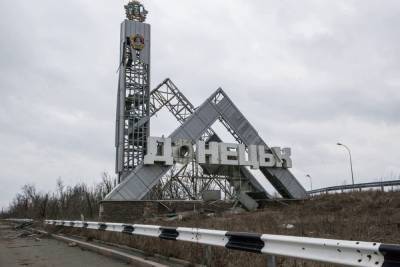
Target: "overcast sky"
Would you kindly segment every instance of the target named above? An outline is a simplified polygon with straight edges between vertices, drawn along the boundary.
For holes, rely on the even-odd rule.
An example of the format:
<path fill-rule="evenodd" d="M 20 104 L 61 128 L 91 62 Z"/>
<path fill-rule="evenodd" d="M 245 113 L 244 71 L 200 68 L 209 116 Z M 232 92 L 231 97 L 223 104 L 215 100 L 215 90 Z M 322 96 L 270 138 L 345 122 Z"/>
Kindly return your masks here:
<path fill-rule="evenodd" d="M 152 88 L 168 76 L 195 105 L 199 105 L 220 86 L 225 90 L 269 145 L 292 147 L 294 173 L 306 188 L 310 187 L 305 175 L 310 174 L 313 178 L 314 188 L 351 182 L 348 157 L 345 150 L 335 144 L 340 141 L 348 145 L 353 152 L 356 183 L 397 178 L 400 173 L 400 57 L 400 1 L 304 0 L 254 0 L 250 1 L 228 0 L 146 0 L 145 4 L 150 13 L 147 22 L 152 24 Z M 0 206 L 6 206 L 25 183 L 35 184 L 42 191 L 54 190 L 58 176 L 71 185 L 82 181 L 92 184 L 99 181 L 101 172 L 114 173 L 114 132 L 119 44 L 119 24 L 124 18 L 123 0 L 79 0 L 59 1 L 49 0 L 29 1 L 0 1 Z M 152 124 L 152 135 L 169 135 L 178 125 L 169 114 L 160 114 Z"/>

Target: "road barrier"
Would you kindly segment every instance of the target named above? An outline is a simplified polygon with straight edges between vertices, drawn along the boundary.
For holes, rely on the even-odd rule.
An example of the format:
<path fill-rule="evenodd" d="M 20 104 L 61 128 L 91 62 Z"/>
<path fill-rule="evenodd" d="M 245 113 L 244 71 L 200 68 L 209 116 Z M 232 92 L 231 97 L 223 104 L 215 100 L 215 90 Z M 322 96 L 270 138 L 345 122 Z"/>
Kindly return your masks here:
<path fill-rule="evenodd" d="M 380 188 L 383 192 L 385 187 L 389 187 L 400 186 L 400 180 L 392 180 L 394 181 L 389 181 L 375 182 L 354 184 L 347 185 L 335 186 L 324 188 L 313 190 L 306 192 L 310 195 L 325 193 L 331 192 L 334 191 L 338 191 L 357 190 L 361 190 L 367 188 Z"/>
<path fill-rule="evenodd" d="M 290 257 L 321 262 L 339 264 L 348 266 L 379 267 L 389 267 L 400 266 L 400 245 L 395 245 L 367 242 L 351 241 L 285 236 L 262 234 L 233 232 L 181 227 L 176 228 L 148 225 L 94 222 L 72 221 L 46 220 L 45 223 L 49 225 L 68 227 L 72 227 L 95 230 L 117 232 L 132 235 L 136 235 L 152 237 L 168 240 L 184 241 L 213 246 L 256 253 L 261 253 L 270 255 Z"/>
<path fill-rule="evenodd" d="M 19 223 L 32 223 L 35 221 L 31 219 L 4 219 L 4 221 L 14 222 Z"/>

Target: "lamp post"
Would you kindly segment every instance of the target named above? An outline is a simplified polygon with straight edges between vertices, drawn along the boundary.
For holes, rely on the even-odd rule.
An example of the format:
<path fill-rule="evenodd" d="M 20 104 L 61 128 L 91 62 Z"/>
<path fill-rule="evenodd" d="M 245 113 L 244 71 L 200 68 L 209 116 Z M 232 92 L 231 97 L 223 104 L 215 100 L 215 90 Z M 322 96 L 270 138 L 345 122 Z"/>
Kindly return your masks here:
<path fill-rule="evenodd" d="M 312 181 L 312 177 L 308 174 L 305 176 L 308 177 L 310 181 L 310 191 L 314 190 L 313 189 Z"/>
<path fill-rule="evenodd" d="M 353 186 L 355 184 L 354 182 L 354 178 L 353 167 L 352 160 L 351 151 L 348 146 L 345 145 L 341 143 L 337 143 L 338 146 L 343 146 L 348 151 L 350 159 L 350 166 L 351 170 L 352 182 Z"/>

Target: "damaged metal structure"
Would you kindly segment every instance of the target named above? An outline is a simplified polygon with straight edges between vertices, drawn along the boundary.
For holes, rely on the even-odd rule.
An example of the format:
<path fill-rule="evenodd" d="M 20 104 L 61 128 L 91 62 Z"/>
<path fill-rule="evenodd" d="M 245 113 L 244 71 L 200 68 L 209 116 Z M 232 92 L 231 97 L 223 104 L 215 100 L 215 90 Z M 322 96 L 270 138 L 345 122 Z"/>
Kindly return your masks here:
<path fill-rule="evenodd" d="M 195 200 L 202 199 L 203 194 L 211 190 L 221 190 L 225 198 L 234 199 L 251 209 L 257 206 L 255 200 L 271 198 L 267 186 L 266 180 L 276 189 L 283 198 L 294 199 L 302 199 L 307 197 L 307 192 L 287 168 L 280 168 L 260 167 L 260 175 L 254 175 L 246 166 L 219 166 L 207 164 L 199 164 L 193 159 L 189 159 L 186 163 L 173 166 L 157 165 L 144 165 L 143 160 L 147 150 L 146 141 L 150 134 L 150 118 L 162 110 L 168 110 L 181 125 L 169 135 L 173 142 L 177 142 L 183 139 L 190 140 L 192 146 L 199 140 L 206 142 L 221 142 L 222 140 L 211 127 L 215 122 L 219 121 L 238 143 L 248 146 L 253 145 L 261 145 L 269 148 L 255 129 L 221 88 L 217 90 L 202 104 L 196 108 L 174 84 L 171 80 L 167 79 L 149 93 L 150 75 L 150 25 L 143 23 L 147 12 L 139 2 L 133 1 L 126 6 L 127 14 L 131 14 L 121 25 L 121 50 L 116 127 L 116 171 L 118 175 L 119 184 L 106 196 L 105 201 L 127 201 L 173 199 L 186 200 Z M 172 184 L 176 185 L 175 190 L 171 189 Z"/>

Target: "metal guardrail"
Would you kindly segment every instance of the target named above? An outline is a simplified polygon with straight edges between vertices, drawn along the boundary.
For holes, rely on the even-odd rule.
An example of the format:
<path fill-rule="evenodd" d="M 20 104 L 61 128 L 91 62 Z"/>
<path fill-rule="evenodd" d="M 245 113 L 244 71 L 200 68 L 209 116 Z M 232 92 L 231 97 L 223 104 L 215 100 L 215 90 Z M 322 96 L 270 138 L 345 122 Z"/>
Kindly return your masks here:
<path fill-rule="evenodd" d="M 383 188 L 389 186 L 400 186 L 400 180 L 395 180 L 391 181 L 376 182 L 366 183 L 361 183 L 352 185 L 345 185 L 328 187 L 309 191 L 308 190 L 308 194 L 314 194 L 325 193 L 335 191 L 342 191 L 355 189 L 372 188 L 376 188 L 378 187 Z"/>
<path fill-rule="evenodd" d="M 130 235 L 138 235 L 158 238 L 168 240 L 184 241 L 213 246 L 223 247 L 236 250 L 280 256 L 290 257 L 321 262 L 339 264 L 349 266 L 378 267 L 382 266 L 385 267 L 400 266 L 400 245 L 390 245 L 378 243 L 311 238 L 248 233 L 243 233 L 183 227 L 174 228 L 150 225 L 109 223 L 95 222 L 46 220 L 45 224 L 57 226 L 72 227 L 87 229 L 124 233 Z"/>
<path fill-rule="evenodd" d="M 35 221 L 31 219 L 4 219 L 4 221 L 7 221 L 19 223 L 30 223 Z"/>

